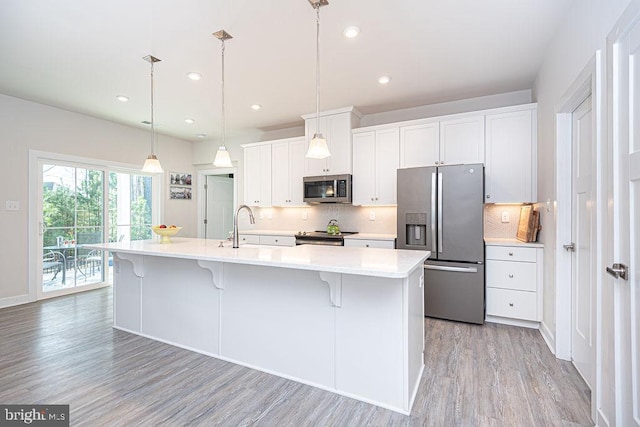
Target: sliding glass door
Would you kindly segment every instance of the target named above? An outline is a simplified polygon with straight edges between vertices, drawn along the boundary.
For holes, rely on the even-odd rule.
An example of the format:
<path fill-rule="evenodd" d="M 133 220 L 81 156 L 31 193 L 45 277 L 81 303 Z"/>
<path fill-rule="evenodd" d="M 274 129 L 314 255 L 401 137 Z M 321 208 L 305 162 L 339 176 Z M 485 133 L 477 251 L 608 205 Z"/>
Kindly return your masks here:
<path fill-rule="evenodd" d="M 41 160 L 39 169 L 41 173 L 40 222 L 40 237 L 38 253 L 41 259 L 39 271 L 38 298 L 44 298 L 94 288 L 112 281 L 112 259 L 111 254 L 85 247 L 92 243 L 152 239 L 151 225 L 156 215 L 153 202 L 155 191 L 153 177 L 128 170 L 111 170 L 107 167 L 89 166 L 73 162 Z"/>

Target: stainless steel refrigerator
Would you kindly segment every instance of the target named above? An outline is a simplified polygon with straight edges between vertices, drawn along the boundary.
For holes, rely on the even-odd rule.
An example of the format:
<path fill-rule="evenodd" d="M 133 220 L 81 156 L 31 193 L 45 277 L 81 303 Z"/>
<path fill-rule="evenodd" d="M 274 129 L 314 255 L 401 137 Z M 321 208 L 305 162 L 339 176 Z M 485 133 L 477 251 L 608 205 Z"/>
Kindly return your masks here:
<path fill-rule="evenodd" d="M 485 311 L 485 288 L 483 223 L 484 183 L 484 168 L 482 164 L 469 164 L 445 166 L 399 169 L 397 173 L 397 249 L 430 250 L 432 255 L 424 264 L 425 302 L 425 316 L 480 324 L 484 323 Z"/>

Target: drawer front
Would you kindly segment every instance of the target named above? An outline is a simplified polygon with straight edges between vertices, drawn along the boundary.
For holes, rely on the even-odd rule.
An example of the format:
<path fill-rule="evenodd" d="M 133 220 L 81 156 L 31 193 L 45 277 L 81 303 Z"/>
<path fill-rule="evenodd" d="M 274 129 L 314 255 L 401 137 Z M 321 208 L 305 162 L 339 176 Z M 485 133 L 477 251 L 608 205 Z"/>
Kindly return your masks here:
<path fill-rule="evenodd" d="M 240 234 L 239 237 L 239 243 L 256 244 L 260 244 L 260 236 L 256 235 L 246 235 Z"/>
<path fill-rule="evenodd" d="M 259 236 L 259 245 L 285 246 L 295 246 L 295 237 L 291 236 Z"/>
<path fill-rule="evenodd" d="M 395 246 L 394 241 L 386 240 L 375 240 L 353 239 L 344 239 L 344 246 L 349 247 L 361 247 L 366 248 L 364 247 L 375 248 L 383 248 L 394 249 Z"/>
<path fill-rule="evenodd" d="M 537 271 L 535 263 L 525 262 L 513 262 L 488 260 L 486 264 L 486 279 L 487 287 L 491 287 L 517 290 L 532 291 L 537 291 Z"/>
<path fill-rule="evenodd" d="M 536 317 L 537 310 L 536 293 L 534 292 L 521 291 L 493 288 L 486 288 L 486 314 L 489 315 L 517 319 L 535 321 L 540 321 Z"/>
<path fill-rule="evenodd" d="M 486 246 L 486 259 L 527 262 L 536 262 L 536 248 L 512 246 Z"/>

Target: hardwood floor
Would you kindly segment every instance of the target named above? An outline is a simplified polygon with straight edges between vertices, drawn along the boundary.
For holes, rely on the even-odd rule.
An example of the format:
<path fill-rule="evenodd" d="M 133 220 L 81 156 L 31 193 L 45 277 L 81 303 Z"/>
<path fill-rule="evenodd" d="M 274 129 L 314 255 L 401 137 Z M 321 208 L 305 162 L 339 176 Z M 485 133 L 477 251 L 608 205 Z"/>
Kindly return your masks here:
<path fill-rule="evenodd" d="M 571 363 L 558 360 L 550 353 L 538 331 L 493 324 L 481 326 L 426 319 L 426 367 L 411 416 L 407 416 L 291 381 L 116 330 L 111 328 L 111 287 L 98 290 L 0 310 L 0 403 L 48 404 L 70 404 L 71 425 L 106 426 L 124 425 L 321 426 L 563 426 L 590 425 L 590 391 Z"/>

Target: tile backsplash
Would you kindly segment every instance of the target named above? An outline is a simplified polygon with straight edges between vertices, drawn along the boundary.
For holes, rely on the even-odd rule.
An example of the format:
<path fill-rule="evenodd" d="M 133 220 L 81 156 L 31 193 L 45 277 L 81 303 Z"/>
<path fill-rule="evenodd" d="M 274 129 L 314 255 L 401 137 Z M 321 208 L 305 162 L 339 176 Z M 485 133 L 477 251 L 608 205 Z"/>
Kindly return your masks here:
<path fill-rule="evenodd" d="M 502 238 L 515 239 L 517 234 L 518 226 L 519 222 L 521 205 L 505 205 L 485 204 L 484 221 L 484 238 Z M 509 222 L 502 222 L 503 213 L 509 216 Z"/>
<path fill-rule="evenodd" d="M 396 234 L 396 206 L 371 206 L 363 207 L 339 204 L 324 204 L 305 207 L 291 208 L 252 208 L 256 221 L 255 225 L 250 225 L 246 217 L 241 217 L 242 229 L 304 231 L 325 230 L 328 223 L 331 219 L 336 219 L 342 231 L 356 231 L 361 233 Z"/>

